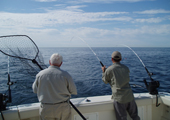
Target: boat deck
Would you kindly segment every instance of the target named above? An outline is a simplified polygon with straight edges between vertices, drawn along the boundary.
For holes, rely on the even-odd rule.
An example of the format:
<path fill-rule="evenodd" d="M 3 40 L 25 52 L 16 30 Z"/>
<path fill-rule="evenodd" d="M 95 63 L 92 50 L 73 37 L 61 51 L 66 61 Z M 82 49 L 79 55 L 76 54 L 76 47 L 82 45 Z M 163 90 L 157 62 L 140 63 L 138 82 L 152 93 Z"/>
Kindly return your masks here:
<path fill-rule="evenodd" d="M 91 97 L 79 98 L 71 99 L 71 101 L 77 108 L 85 117 L 88 120 L 116 120 L 113 105 L 113 100 L 111 100 L 111 96 L 109 95 L 105 95 L 107 96 L 99 96 Z M 140 116 L 141 120 L 170 120 L 170 93 L 159 93 L 160 95 L 158 101 L 160 103 L 161 103 L 159 107 L 156 107 L 156 96 L 153 96 L 148 93 L 136 93 L 138 94 L 134 94 L 136 103 L 137 103 L 139 116 Z M 8 110 L 2 111 L 5 120 L 38 120 L 39 118 L 39 109 L 40 103 L 34 103 L 30 104 L 27 104 L 9 107 Z M 82 119 L 72 107 L 72 120 L 82 120 Z M 129 116 L 128 115 L 128 120 L 131 120 Z M 1 116 L 0 120 L 2 120 Z"/>

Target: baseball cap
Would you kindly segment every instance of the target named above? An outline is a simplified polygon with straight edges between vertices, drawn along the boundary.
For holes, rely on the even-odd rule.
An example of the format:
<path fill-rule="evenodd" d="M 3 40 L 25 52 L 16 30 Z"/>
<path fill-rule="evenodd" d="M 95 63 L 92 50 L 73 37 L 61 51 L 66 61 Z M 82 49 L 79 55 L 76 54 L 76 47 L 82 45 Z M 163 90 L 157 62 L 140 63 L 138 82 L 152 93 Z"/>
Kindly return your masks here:
<path fill-rule="evenodd" d="M 114 51 L 111 56 L 112 58 L 117 60 L 122 59 L 121 54 L 120 52 L 116 51 Z"/>

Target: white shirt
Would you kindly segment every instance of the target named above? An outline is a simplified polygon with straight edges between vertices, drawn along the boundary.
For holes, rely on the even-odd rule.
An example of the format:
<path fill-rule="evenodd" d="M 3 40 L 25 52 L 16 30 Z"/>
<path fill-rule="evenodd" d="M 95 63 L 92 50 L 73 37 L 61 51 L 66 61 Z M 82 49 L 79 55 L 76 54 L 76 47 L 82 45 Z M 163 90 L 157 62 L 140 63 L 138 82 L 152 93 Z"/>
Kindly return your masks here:
<path fill-rule="evenodd" d="M 38 98 L 39 102 L 44 103 L 58 103 L 66 101 L 70 99 L 71 98 L 71 94 L 77 94 L 77 90 L 74 82 L 71 76 L 68 72 L 61 70 L 59 67 L 55 66 L 49 66 L 48 68 L 41 71 L 36 75 L 36 77 L 35 81 L 32 86 L 34 94 L 35 93 L 37 93 Z"/>

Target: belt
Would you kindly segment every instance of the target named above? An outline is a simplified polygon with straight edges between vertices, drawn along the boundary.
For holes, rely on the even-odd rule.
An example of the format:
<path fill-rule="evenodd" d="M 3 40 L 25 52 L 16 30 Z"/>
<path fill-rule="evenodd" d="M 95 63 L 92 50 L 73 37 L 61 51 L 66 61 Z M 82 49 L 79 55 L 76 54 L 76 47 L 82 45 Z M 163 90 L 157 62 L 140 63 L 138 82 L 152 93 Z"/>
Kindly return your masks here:
<path fill-rule="evenodd" d="M 69 102 L 67 101 L 62 101 L 64 102 L 54 103 L 40 103 L 43 104 L 48 105 L 52 105 L 64 103 Z"/>

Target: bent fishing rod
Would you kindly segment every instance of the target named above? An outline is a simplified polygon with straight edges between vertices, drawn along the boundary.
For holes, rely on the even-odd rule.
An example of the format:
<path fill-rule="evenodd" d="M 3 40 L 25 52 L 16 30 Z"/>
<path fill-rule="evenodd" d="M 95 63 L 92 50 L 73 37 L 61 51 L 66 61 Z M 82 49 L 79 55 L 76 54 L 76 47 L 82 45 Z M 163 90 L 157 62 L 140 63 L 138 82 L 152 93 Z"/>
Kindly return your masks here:
<path fill-rule="evenodd" d="M 152 77 L 150 77 L 154 74 L 152 73 L 150 73 L 141 59 L 138 55 L 133 49 L 126 45 L 122 45 L 128 48 L 135 54 L 142 64 L 148 74 L 150 78 L 151 82 L 147 82 L 146 79 L 143 80 L 145 84 L 146 88 L 149 92 L 151 95 L 156 95 L 156 107 L 157 107 L 161 104 L 159 103 L 158 105 L 158 95 L 157 97 L 158 93 L 158 90 L 157 89 L 160 85 L 159 81 L 154 81 Z"/>
<path fill-rule="evenodd" d="M 151 80 L 152 82 L 153 80 L 151 76 L 154 74 L 152 73 L 150 73 L 143 62 L 138 55 L 133 49 L 126 45 L 122 45 L 128 48 L 135 54 L 142 64 L 149 76 Z"/>
<path fill-rule="evenodd" d="M 29 36 L 25 35 L 9 35 L 7 36 L 0 36 L 0 52 L 1 52 L 9 57 L 13 58 L 11 62 L 15 65 L 18 65 L 18 61 L 20 61 L 20 65 L 21 63 L 24 70 L 25 70 L 26 67 L 26 71 L 32 76 L 35 76 L 39 71 L 44 69 L 48 67 L 43 63 L 43 58 L 39 50 L 39 49 L 35 43 Z M 87 120 L 86 119 L 80 112 L 73 104 L 71 101 L 69 101 L 71 105 L 75 110 L 82 118 L 83 120 Z M 9 95 L 9 102 L 13 101 L 12 100 L 11 98 L 11 94 L 10 85 L 13 83 L 11 82 L 10 81 L 10 77 L 8 74 Z M 5 105 L 3 101 L 5 97 L 5 96 L 0 94 L 0 98 L 3 97 L 0 100 L 0 104 L 1 102 L 3 107 L 2 110 L 6 110 L 6 102 Z"/>

